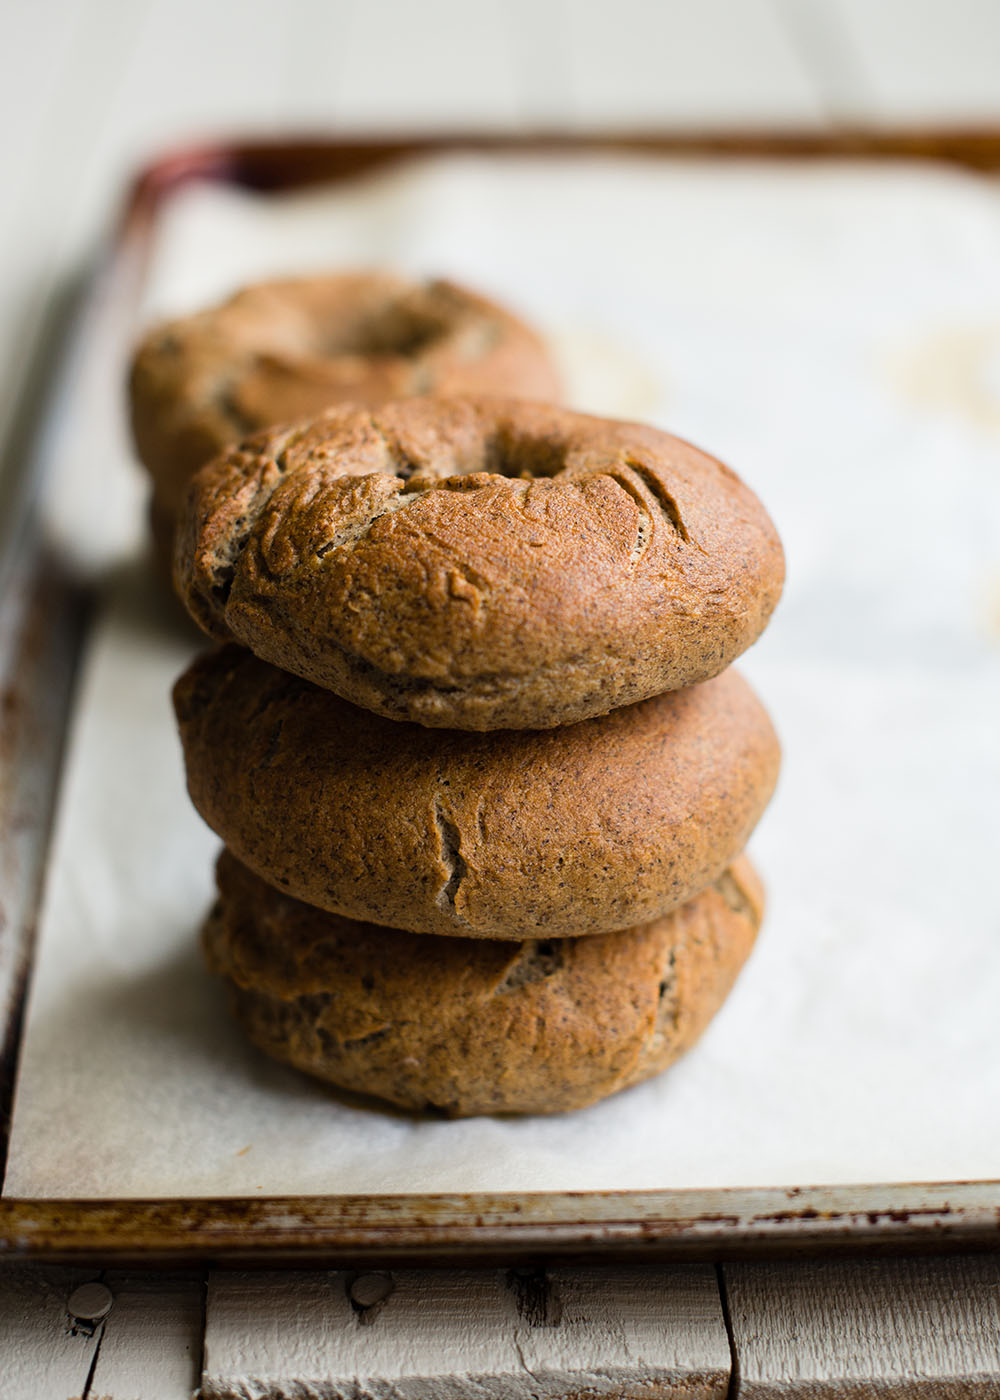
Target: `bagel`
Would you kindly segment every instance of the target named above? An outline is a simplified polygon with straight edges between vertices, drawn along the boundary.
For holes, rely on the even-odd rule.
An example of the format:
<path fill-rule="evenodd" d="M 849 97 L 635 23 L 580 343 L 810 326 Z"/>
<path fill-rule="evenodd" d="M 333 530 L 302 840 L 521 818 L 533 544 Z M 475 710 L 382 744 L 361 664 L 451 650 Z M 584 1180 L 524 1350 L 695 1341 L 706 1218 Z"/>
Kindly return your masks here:
<path fill-rule="evenodd" d="M 177 682 L 174 694 L 192 800 L 197 810 L 239 859 L 269 883 L 308 903 L 346 917 L 413 932 L 477 938 L 569 937 L 624 928 L 658 918 L 710 884 L 742 850 L 773 791 L 779 763 L 778 743 L 766 713 L 746 682 L 732 669 L 711 681 L 565 728 L 480 735 L 388 722 L 230 645 L 197 659 Z"/>
<path fill-rule="evenodd" d="M 174 582 L 193 617 L 214 639 L 238 641 L 262 657 L 387 718 L 460 729 L 541 728 L 571 723 L 716 675 L 760 635 L 780 595 L 784 570 L 780 540 L 753 493 L 716 460 L 664 432 L 539 404 L 496 400 L 416 399 L 373 410 L 343 405 L 304 425 L 265 433 L 226 453 L 195 476 L 178 532 Z"/>
<path fill-rule="evenodd" d="M 441 1111 L 452 1117 L 492 1113 L 550 1113 L 582 1107 L 661 1072 L 692 1045 L 724 1000 L 753 945 L 762 913 L 762 891 L 748 860 L 741 858 L 709 888 L 664 918 L 617 934 L 552 941 L 488 942 L 424 937 L 327 915 L 270 888 L 224 851 L 216 868 L 220 898 L 204 929 L 203 945 L 208 965 L 228 983 L 236 1016 L 252 1041 L 271 1056 L 349 1091 L 372 1095 L 408 1109 Z"/>
<path fill-rule="evenodd" d="M 131 422 L 138 454 L 152 475 L 161 508 L 175 515 L 191 475 L 226 446 L 260 428 L 316 413 L 344 399 L 371 404 L 416 394 L 496 392 L 547 399 L 560 397 L 558 378 L 540 338 L 513 315 L 479 295 L 443 280 L 420 283 L 382 271 L 274 281 L 245 288 L 217 307 L 156 327 L 143 339 L 134 356 L 130 379 Z"/>

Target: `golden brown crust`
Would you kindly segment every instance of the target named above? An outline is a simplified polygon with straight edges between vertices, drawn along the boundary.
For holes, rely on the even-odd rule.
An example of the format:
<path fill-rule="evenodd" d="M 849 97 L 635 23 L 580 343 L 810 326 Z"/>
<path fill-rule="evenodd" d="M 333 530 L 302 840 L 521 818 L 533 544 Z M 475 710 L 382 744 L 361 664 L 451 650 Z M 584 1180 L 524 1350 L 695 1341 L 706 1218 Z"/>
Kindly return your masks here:
<path fill-rule="evenodd" d="M 725 998 L 752 947 L 762 913 L 762 891 L 748 860 L 740 857 L 716 884 L 663 919 L 621 933 L 558 941 L 484 942 L 419 936 L 327 915 L 271 889 L 224 851 L 217 870 L 221 898 L 205 929 L 204 946 L 209 965 L 231 986 L 237 1016 L 252 1040 L 271 1055 L 347 1090 L 373 1095 L 403 1107 L 462 1116 L 487 1113 L 550 1113 L 581 1107 L 660 1072 L 693 1044 Z"/>
<path fill-rule="evenodd" d="M 548 938 L 622 929 L 660 916 L 712 882 L 743 847 L 774 789 L 779 761 L 778 744 L 766 713 L 746 683 L 733 669 L 708 682 L 559 730 L 471 734 L 388 722 L 231 646 L 199 658 L 178 681 L 174 692 L 192 801 L 237 857 L 265 879 L 316 907 L 385 926 L 459 937 L 511 938 L 531 929 Z"/>
<path fill-rule="evenodd" d="M 475 293 L 445 281 L 418 283 L 388 273 L 368 272 L 270 282 L 248 287 L 215 308 L 154 328 L 137 348 L 131 371 L 130 398 L 133 433 L 139 454 L 152 475 L 164 510 L 176 513 L 192 473 L 231 443 L 272 424 L 312 415 L 343 399 L 372 404 L 416 394 L 500 392 L 517 397 L 559 398 L 559 380 L 539 336 L 507 311 Z"/>
<path fill-rule="evenodd" d="M 344 405 L 303 426 L 263 434 L 218 459 L 195 477 L 178 533 L 176 586 L 196 621 L 217 640 L 237 640 L 265 659 L 388 718 L 461 729 L 540 728 L 570 723 L 714 676 L 758 637 L 778 600 L 783 582 L 783 554 L 774 526 L 752 492 L 716 460 L 661 431 L 537 404 L 492 400 L 427 399 L 387 405 L 375 411 Z"/>

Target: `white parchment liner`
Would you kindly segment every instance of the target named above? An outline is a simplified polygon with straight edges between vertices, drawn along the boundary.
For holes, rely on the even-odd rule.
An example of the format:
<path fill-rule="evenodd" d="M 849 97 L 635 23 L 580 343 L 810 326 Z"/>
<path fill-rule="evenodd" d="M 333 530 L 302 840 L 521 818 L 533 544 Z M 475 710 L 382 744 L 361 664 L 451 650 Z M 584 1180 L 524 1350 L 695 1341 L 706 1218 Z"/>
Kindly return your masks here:
<path fill-rule="evenodd" d="M 143 532 L 138 478 L 125 462 L 92 462 L 91 510 L 72 522 L 99 535 L 109 493 L 126 502 L 128 529 L 108 538 L 106 602 L 87 656 L 58 819 L 16 1100 L 7 1194 L 100 1196 L 701 1187 L 1000 1176 L 1000 911 L 995 882 L 1000 845 L 1000 197 L 988 182 L 931 168 L 697 164 L 634 160 L 441 159 L 305 198 L 264 200 L 208 188 L 178 196 L 160 231 L 146 314 L 191 308 L 253 276 L 341 264 L 382 264 L 465 279 L 524 310 L 559 344 L 579 407 L 653 420 L 709 448 L 738 469 L 768 503 L 788 546 L 788 592 L 766 637 L 742 663 L 771 709 L 786 749 L 781 789 L 752 846 L 771 896 L 764 935 L 733 996 L 697 1048 L 668 1074 L 589 1110 L 549 1119 L 428 1122 L 350 1104 L 247 1047 L 200 963 L 195 935 L 210 899 L 215 841 L 187 803 L 167 690 L 197 643 L 161 601 L 139 556 Z"/>

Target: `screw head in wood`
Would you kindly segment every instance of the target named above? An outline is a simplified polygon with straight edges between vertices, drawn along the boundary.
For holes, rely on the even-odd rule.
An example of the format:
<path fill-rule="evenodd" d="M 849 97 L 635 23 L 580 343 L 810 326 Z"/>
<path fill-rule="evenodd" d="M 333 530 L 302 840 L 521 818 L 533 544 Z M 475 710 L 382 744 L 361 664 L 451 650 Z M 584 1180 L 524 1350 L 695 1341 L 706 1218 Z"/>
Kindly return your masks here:
<path fill-rule="evenodd" d="M 367 1273 L 358 1276 L 350 1286 L 350 1298 L 355 1305 L 362 1308 L 372 1307 L 386 1299 L 392 1291 L 393 1285 L 390 1274 Z"/>
<path fill-rule="evenodd" d="M 82 1321 L 95 1322 L 104 1318 L 109 1312 L 114 1302 L 112 1292 L 103 1284 L 96 1281 L 82 1285 L 74 1290 L 67 1301 L 67 1310 L 71 1317 Z"/>

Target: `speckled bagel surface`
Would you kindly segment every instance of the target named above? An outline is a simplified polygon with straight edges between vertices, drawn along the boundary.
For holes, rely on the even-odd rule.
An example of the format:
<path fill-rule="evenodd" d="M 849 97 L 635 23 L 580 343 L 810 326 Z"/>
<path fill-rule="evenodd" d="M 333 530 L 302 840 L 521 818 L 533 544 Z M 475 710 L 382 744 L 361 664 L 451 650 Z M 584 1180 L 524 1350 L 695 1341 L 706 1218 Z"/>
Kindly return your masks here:
<path fill-rule="evenodd" d="M 732 668 L 712 681 L 560 729 L 479 735 L 389 722 L 231 646 L 199 658 L 180 678 L 174 692 L 192 800 L 198 811 L 241 861 L 270 883 L 315 906 L 362 921 L 423 933 L 491 938 L 572 936 L 624 928 L 658 917 L 709 885 L 741 851 L 775 787 L 779 747 L 768 717 L 747 683 Z"/>
<path fill-rule="evenodd" d="M 204 947 L 209 966 L 229 983 L 237 1016 L 251 1039 L 270 1055 L 341 1087 L 415 1110 L 433 1109 L 454 1116 L 496 1113 L 549 1113 L 581 1107 L 659 1073 L 692 1045 L 722 1003 L 752 947 L 763 911 L 761 887 L 748 861 L 741 857 L 711 887 L 664 918 L 615 934 L 585 938 L 491 942 L 419 936 L 328 915 L 273 890 L 224 851 L 217 866 L 220 898 L 205 928 Z"/>
<path fill-rule="evenodd" d="M 139 455 L 152 475 L 162 507 L 176 513 L 191 474 L 229 444 L 270 425 L 312 415 L 343 399 L 372 404 L 418 394 L 493 393 L 548 399 L 560 397 L 559 379 L 542 341 L 527 325 L 485 297 L 446 281 L 417 282 L 384 272 L 364 272 L 275 281 L 245 288 L 217 307 L 153 328 L 138 347 L 131 370 L 130 401 L 133 432 Z"/>
<path fill-rule="evenodd" d="M 196 475 L 179 525 L 175 581 L 191 614 L 213 638 L 238 641 L 265 659 L 388 718 L 460 729 L 541 728 L 573 722 L 717 675 L 760 634 L 778 600 L 783 580 L 783 554 L 775 529 L 754 494 L 724 466 L 685 442 L 645 426 L 595 418 L 540 404 L 498 400 L 420 399 L 369 410 L 344 405 L 305 425 L 264 434 L 225 454 Z"/>

